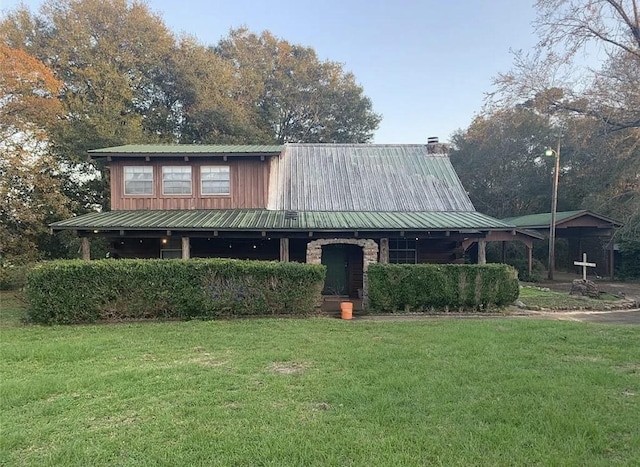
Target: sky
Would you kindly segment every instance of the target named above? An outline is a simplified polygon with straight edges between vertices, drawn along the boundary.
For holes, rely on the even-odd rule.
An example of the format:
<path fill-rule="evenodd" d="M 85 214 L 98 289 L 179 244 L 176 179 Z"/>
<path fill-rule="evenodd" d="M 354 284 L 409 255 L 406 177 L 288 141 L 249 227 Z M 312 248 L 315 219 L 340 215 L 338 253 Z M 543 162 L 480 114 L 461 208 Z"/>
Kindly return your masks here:
<path fill-rule="evenodd" d="M 177 34 L 184 33 L 194 36 L 203 44 L 214 45 L 233 28 L 244 26 L 257 33 L 266 30 L 289 42 L 314 48 L 321 59 L 341 62 L 346 70 L 352 72 L 372 102 L 374 110 L 382 115 L 382 121 L 374 137 L 374 143 L 425 143 L 428 137 L 435 136 L 446 142 L 456 130 L 466 129 L 481 110 L 486 93 L 492 91 L 492 80 L 498 73 L 509 71 L 513 62 L 512 50 L 531 49 L 536 43 L 531 24 L 535 16 L 532 0 L 254 0 L 147 0 L 149 7 L 163 18 L 166 25 Z M 18 6 L 21 0 L 0 0 L 0 15 Z M 22 0 L 32 10 L 37 10 L 43 1 L 37 0 Z"/>

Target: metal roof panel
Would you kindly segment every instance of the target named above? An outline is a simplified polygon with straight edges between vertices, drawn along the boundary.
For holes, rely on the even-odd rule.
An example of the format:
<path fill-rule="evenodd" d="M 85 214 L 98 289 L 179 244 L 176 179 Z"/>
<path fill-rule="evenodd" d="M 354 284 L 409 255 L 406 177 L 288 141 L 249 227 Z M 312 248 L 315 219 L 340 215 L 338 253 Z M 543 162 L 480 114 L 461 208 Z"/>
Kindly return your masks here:
<path fill-rule="evenodd" d="M 430 211 L 445 212 L 476 211 L 446 154 L 429 154 L 426 145 L 327 144 L 287 144 L 279 159 L 272 161 L 268 208 L 275 210 L 359 212 L 374 211 L 426 212 Z"/>
<path fill-rule="evenodd" d="M 89 155 L 110 155 L 119 154 L 123 155 L 142 154 L 161 154 L 172 155 L 195 154 L 279 154 L 285 146 L 279 145 L 212 145 L 190 144 L 133 144 L 113 147 L 97 149 L 88 151 Z"/>
<path fill-rule="evenodd" d="M 274 211 L 258 209 L 246 210 L 160 210 L 114 211 L 87 214 L 51 224 L 53 230 L 239 230 L 275 230 L 282 231 L 293 230 L 328 231 L 347 230 L 484 230 L 490 229 L 507 230 L 514 228 L 512 225 L 477 212 L 401 212 L 307 211 L 297 212 L 297 219 L 286 219 L 286 211 Z"/>

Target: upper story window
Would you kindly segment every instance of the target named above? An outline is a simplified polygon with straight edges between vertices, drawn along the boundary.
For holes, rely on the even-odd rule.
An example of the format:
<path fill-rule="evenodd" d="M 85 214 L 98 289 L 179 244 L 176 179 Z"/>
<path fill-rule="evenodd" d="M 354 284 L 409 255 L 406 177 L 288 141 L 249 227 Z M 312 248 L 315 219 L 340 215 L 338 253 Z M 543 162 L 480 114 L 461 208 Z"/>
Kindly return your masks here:
<path fill-rule="evenodd" d="M 192 185 L 191 166 L 162 166 L 162 177 L 163 195 L 190 195 L 192 192 Z"/>
<path fill-rule="evenodd" d="M 153 195 L 153 167 L 149 166 L 124 166 L 124 195 Z"/>
<path fill-rule="evenodd" d="M 230 170 L 229 166 L 203 166 L 201 169 L 201 195 L 226 195 L 230 194 Z"/>
<path fill-rule="evenodd" d="M 404 264 L 413 264 L 417 263 L 417 242 L 418 241 L 404 238 L 399 238 L 395 239 L 389 239 L 389 263 Z"/>

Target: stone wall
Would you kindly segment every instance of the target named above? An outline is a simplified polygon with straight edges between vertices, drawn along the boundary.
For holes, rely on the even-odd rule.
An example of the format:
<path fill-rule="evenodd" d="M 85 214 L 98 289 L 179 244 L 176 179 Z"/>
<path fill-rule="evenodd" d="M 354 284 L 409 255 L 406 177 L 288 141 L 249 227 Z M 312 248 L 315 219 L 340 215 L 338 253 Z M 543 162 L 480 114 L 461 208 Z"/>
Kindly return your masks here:
<path fill-rule="evenodd" d="M 322 248 L 324 245 L 337 244 L 348 244 L 360 246 L 363 250 L 363 308 L 366 308 L 368 303 L 368 276 L 367 272 L 369 264 L 377 263 L 378 253 L 378 245 L 373 239 L 345 239 L 336 238 L 334 239 L 320 239 L 309 242 L 307 246 L 306 262 L 312 264 L 321 264 L 322 254 Z"/>

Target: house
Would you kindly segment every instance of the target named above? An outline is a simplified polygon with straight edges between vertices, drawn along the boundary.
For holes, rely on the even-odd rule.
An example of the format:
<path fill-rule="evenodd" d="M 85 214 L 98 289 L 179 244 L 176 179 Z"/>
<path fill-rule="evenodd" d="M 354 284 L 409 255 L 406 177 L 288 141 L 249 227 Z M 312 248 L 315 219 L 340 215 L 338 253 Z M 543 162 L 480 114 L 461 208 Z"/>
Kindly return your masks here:
<path fill-rule="evenodd" d="M 105 159 L 110 169 L 111 193 L 111 211 L 91 213 L 51 224 L 53 231 L 72 230 L 83 238 L 83 257 L 89 260 L 89 237 L 99 236 L 109 238 L 113 257 L 162 258 L 219 257 L 321 263 L 327 266 L 326 293 L 356 297 L 367 292 L 367 266 L 372 263 L 463 263 L 465 248 L 478 243 L 478 261 L 483 263 L 486 239 L 531 242 L 532 236 L 508 223 L 487 216 L 476 211 L 441 145 L 432 143 L 425 145 L 317 144 L 287 144 L 283 146 L 132 145 L 89 151 L 90 158 Z"/>

